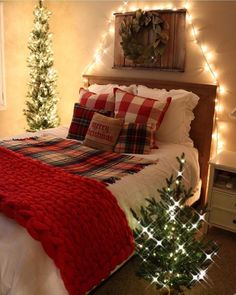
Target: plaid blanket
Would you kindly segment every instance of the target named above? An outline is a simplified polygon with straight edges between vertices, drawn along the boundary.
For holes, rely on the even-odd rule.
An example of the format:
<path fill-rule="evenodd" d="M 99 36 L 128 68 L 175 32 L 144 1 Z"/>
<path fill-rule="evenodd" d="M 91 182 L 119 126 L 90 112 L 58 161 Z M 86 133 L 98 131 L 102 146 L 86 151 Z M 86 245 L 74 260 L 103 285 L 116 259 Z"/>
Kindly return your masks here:
<path fill-rule="evenodd" d="M 54 166 L 59 167 L 70 173 L 96 179 L 96 180 L 110 184 L 129 174 L 137 173 L 146 166 L 151 164 L 155 164 L 156 162 L 144 159 L 139 157 L 115 153 L 92 149 L 83 145 L 78 141 L 53 137 L 51 136 L 44 136 L 40 137 L 31 138 L 20 140 L 14 140 L 0 141 L 0 145 L 21 154 L 41 161 Z"/>

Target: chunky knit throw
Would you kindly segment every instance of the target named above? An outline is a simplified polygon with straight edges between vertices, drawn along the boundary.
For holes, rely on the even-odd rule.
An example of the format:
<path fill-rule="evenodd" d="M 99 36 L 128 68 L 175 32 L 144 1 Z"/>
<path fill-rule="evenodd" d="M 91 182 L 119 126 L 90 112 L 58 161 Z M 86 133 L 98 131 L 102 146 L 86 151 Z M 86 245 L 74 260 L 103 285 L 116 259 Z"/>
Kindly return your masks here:
<path fill-rule="evenodd" d="M 70 295 L 83 295 L 97 285 L 104 279 L 108 277 L 112 270 L 130 256 L 134 250 L 133 236 L 123 212 L 118 205 L 116 199 L 104 185 L 94 180 L 75 175 L 68 174 L 62 170 L 48 165 L 0 147 L 0 211 L 10 218 L 14 219 L 21 225 L 26 228 L 33 238 L 40 241 L 45 251 L 53 260 L 59 269 L 66 288 Z"/>

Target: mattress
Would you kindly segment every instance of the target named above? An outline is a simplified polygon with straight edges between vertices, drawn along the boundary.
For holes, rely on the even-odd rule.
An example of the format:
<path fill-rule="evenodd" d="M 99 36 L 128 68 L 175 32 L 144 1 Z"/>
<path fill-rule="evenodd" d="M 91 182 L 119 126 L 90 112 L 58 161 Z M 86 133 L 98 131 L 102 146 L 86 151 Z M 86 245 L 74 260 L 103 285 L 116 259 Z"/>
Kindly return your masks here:
<path fill-rule="evenodd" d="M 24 228 L 20 226 L 14 221 L 0 214 L 0 295 L 68 295 L 60 276 L 59 270 L 55 266 L 53 262 L 45 253 L 40 243 L 35 240 L 28 234 Z M 199 191 L 199 174 L 198 153 L 196 149 L 188 146 L 158 142 L 159 149 L 153 150 L 150 155 L 141 155 L 159 162 L 155 165 L 147 166 L 138 173 L 126 176 L 115 183 L 107 187 L 114 195 L 125 214 L 131 228 L 135 225 L 130 209 L 138 210 L 141 205 L 145 205 L 145 199 L 154 197 L 159 200 L 158 189 L 165 186 L 165 179 L 178 170 L 178 163 L 175 156 L 180 156 L 184 151 L 186 159 L 184 177 L 185 185 Z M 68 128 L 62 125 L 61 127 L 39 132 L 36 135 L 50 134 L 56 136 L 65 138 L 68 132 Z M 200 193 L 196 192 L 193 199 L 189 200 L 189 203 L 195 202 Z M 29 132 L 14 138 L 22 138 L 32 136 Z"/>

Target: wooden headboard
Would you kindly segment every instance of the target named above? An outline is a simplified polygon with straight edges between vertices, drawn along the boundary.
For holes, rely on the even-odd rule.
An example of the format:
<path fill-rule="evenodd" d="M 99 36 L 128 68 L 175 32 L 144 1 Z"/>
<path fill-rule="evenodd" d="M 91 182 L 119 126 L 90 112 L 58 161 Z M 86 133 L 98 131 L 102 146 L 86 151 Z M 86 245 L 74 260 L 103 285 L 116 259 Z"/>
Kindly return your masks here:
<path fill-rule="evenodd" d="M 102 76 L 84 75 L 83 77 L 87 79 L 89 85 L 96 83 L 97 84 L 107 84 L 112 83 L 120 85 L 140 84 L 148 87 L 155 88 L 163 88 L 168 90 L 175 89 L 184 89 L 193 92 L 198 95 L 200 99 L 198 104 L 194 111 L 195 118 L 192 122 L 190 136 L 194 142 L 194 146 L 198 149 L 199 155 L 200 172 L 202 181 L 201 205 L 204 205 L 206 201 L 207 177 L 208 175 L 208 164 L 210 156 L 211 148 L 211 143 L 213 126 L 216 92 L 216 86 L 214 85 L 201 84 L 170 81 L 154 80 L 138 78 L 130 78 L 114 77 Z"/>

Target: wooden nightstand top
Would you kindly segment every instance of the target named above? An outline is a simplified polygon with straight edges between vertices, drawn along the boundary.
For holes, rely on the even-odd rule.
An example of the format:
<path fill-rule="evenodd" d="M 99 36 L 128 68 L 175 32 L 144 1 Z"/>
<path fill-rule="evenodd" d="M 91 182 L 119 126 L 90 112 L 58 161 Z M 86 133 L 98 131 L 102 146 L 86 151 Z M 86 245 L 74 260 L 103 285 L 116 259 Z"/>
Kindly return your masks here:
<path fill-rule="evenodd" d="M 217 166 L 217 167 L 227 171 L 228 170 L 236 171 L 236 152 L 228 151 L 222 151 L 212 159 L 211 159 L 209 163 Z"/>

